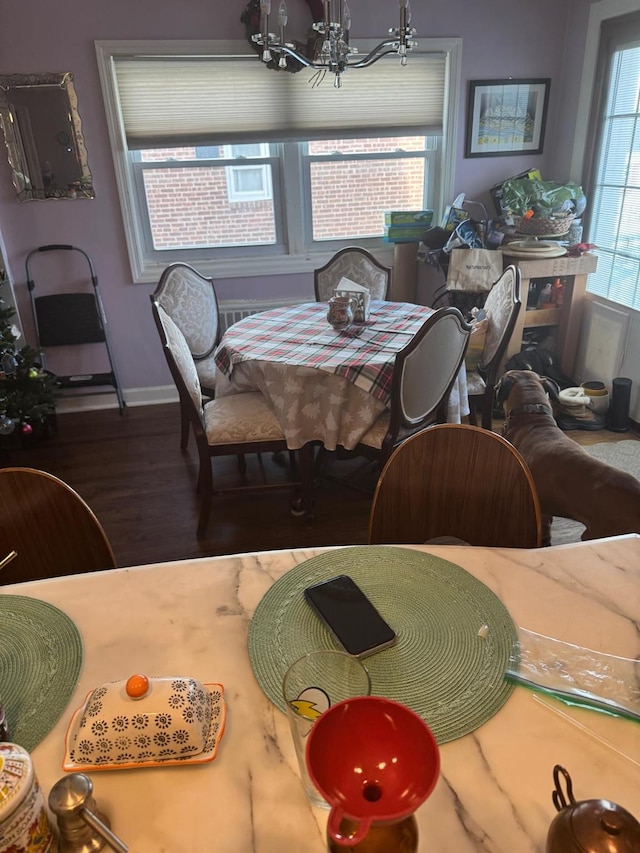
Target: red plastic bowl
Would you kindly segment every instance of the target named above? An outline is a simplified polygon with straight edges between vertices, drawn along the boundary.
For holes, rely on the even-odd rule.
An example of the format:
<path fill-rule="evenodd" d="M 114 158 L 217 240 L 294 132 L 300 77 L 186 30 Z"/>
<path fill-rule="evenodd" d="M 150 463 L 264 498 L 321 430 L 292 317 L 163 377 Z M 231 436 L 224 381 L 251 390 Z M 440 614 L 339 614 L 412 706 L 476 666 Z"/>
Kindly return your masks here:
<path fill-rule="evenodd" d="M 328 827 L 330 835 L 338 842 L 354 845 L 365 836 L 371 823 L 394 822 L 410 815 L 428 798 L 437 783 L 440 767 L 439 749 L 431 730 L 417 714 L 402 704 L 381 697 L 364 696 L 345 700 L 328 709 L 311 728 L 306 747 L 306 762 L 311 780 L 331 807 Z M 354 835 L 345 837 L 340 831 L 340 824 L 344 816 L 359 825 Z"/>

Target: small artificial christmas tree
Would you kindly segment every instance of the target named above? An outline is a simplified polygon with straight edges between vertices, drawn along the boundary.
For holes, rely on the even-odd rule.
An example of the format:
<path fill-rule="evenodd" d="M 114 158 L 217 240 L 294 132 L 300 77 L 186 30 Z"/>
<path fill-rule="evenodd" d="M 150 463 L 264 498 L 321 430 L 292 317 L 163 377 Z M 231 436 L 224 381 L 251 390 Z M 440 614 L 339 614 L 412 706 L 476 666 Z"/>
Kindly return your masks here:
<path fill-rule="evenodd" d="M 6 282 L 6 273 L 0 269 L 0 444 L 6 443 L 6 437 L 19 435 L 23 441 L 31 436 L 39 438 L 48 436 L 55 421 L 54 375 L 42 369 L 35 350 L 28 346 L 17 349 L 16 345 L 21 333 L 11 321 L 16 312 L 14 308 L 6 305 L 2 295 Z"/>

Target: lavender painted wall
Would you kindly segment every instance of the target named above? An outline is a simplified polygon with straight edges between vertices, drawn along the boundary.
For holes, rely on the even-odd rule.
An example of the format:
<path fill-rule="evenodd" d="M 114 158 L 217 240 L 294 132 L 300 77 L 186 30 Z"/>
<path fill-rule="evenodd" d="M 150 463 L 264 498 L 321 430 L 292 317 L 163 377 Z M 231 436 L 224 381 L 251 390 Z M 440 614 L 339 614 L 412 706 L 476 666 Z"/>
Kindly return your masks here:
<path fill-rule="evenodd" d="M 61 0 L 54 4 L 37 0 L 23 0 L 2 7 L 3 48 L 0 57 L 0 73 L 73 72 L 96 195 L 94 200 L 17 203 L 5 158 L 0 156 L 0 231 L 6 247 L 8 269 L 14 283 L 17 302 L 28 337 L 33 339 L 24 265 L 26 254 L 39 245 L 70 242 L 86 250 L 95 262 L 124 389 L 160 386 L 170 382 L 151 317 L 148 296 L 153 286 L 132 283 L 124 237 L 94 49 L 95 39 L 242 39 L 245 33 L 239 19 L 244 3 L 215 0 L 136 0 L 113 0 L 100 4 L 83 0 Z M 473 199 L 486 199 L 489 186 L 532 165 L 540 168 L 547 179 L 567 180 L 584 39 L 589 5 L 585 0 L 534 0 L 485 0 L 481 5 L 464 0 L 413 0 L 413 23 L 420 35 L 463 38 L 462 96 L 460 109 L 455 188 Z M 544 153 L 538 156 L 464 159 L 464 134 L 468 80 L 510 77 L 552 77 L 551 98 Z M 224 280 L 216 283 L 221 299 L 303 296 L 312 297 L 312 275 Z M 397 7 L 394 0 L 351 0 L 353 38 L 376 38 L 397 22 Z M 44 267 L 45 256 L 36 258 L 32 270 L 36 284 L 52 274 L 64 281 L 77 274 L 76 258 L 66 257 Z M 301 34 L 310 21 L 301 0 L 290 0 L 291 33 Z M 82 371 L 77 352 L 75 370 Z"/>

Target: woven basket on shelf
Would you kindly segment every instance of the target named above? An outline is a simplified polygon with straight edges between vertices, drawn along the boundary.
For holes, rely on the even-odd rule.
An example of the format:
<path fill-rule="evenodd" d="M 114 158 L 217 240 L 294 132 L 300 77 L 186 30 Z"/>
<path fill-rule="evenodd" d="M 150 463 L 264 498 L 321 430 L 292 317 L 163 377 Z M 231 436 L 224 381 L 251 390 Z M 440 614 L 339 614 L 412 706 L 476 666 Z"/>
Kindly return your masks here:
<path fill-rule="evenodd" d="M 534 217 L 528 218 L 514 216 L 514 221 L 517 233 L 535 236 L 561 236 L 568 232 L 575 217 L 573 213 L 565 216 L 552 218 Z"/>

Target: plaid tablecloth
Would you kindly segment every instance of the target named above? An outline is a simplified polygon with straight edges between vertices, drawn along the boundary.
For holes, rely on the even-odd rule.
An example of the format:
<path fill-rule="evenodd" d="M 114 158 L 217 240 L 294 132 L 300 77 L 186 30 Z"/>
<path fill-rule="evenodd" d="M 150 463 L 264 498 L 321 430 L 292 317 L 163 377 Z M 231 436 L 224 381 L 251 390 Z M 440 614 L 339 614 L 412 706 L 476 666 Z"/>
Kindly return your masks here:
<path fill-rule="evenodd" d="M 336 331 L 327 323 L 327 303 L 307 303 L 285 309 L 275 309 L 248 317 L 232 326 L 224 336 L 215 356 L 216 365 L 225 375 L 230 375 L 235 365 L 244 361 L 265 361 L 313 368 L 344 377 L 386 404 L 390 401 L 391 382 L 395 356 L 411 339 L 429 316 L 433 313 L 433 309 L 408 303 L 372 301 L 371 320 L 369 325 L 353 325 L 346 330 Z"/>
<path fill-rule="evenodd" d="M 353 325 L 344 331 L 335 331 L 327 322 L 327 304 L 315 302 L 275 309 L 250 316 L 229 327 L 214 356 L 221 374 L 215 388 L 218 395 L 258 389 L 270 400 L 281 421 L 290 449 L 297 449 L 308 441 L 321 440 L 330 451 L 338 445 L 351 449 L 389 404 L 395 355 L 407 344 L 434 310 L 409 303 L 379 301 L 371 302 L 371 323 L 364 325 Z M 451 395 L 449 419 L 460 422 L 460 414 L 467 414 L 466 377 L 462 374 Z"/>

